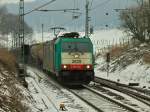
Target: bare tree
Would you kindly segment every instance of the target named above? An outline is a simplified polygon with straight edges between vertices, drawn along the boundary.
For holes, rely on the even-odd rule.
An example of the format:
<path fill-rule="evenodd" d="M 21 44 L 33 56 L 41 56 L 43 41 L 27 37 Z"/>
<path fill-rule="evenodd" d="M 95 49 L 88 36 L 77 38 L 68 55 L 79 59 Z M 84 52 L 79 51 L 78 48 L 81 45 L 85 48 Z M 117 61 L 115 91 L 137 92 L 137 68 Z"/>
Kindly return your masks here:
<path fill-rule="evenodd" d="M 120 14 L 120 17 L 122 21 L 122 25 L 131 36 L 136 39 L 140 41 L 141 42 L 150 42 L 150 20 L 149 22 L 150 18 L 150 7 L 148 3 L 146 1 L 145 3 L 136 7 L 133 7 L 127 10 L 123 10 Z"/>
<path fill-rule="evenodd" d="M 14 34 L 19 33 L 19 28 L 18 30 L 19 26 L 19 16 L 14 14 L 11 14 L 7 12 L 7 8 L 6 7 L 2 7 L 1 9 L 0 7 L 0 34 L 1 34 L 16 33 Z M 24 23 L 25 33 L 26 34 L 32 34 L 33 31 L 31 27 L 30 28 L 26 22 Z"/>

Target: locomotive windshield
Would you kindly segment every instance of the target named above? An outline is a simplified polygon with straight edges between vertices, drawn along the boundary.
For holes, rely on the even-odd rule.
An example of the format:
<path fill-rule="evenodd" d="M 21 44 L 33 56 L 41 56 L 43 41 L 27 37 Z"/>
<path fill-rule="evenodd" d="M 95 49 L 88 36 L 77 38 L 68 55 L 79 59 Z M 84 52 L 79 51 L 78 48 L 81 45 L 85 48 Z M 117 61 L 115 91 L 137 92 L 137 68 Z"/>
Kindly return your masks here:
<path fill-rule="evenodd" d="M 64 43 L 63 43 L 62 47 L 62 51 L 65 52 L 90 52 L 90 47 L 88 43 L 74 42 L 66 42 Z"/>

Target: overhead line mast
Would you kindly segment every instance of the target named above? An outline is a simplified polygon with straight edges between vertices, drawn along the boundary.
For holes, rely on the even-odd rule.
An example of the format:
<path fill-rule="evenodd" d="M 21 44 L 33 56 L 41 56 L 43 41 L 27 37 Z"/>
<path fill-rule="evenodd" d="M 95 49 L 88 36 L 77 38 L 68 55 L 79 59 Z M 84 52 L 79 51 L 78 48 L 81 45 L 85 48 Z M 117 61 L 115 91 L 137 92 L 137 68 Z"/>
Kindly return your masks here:
<path fill-rule="evenodd" d="M 85 37 L 87 38 L 89 35 L 89 0 L 86 0 L 86 8 L 85 6 L 86 10 L 86 14 L 85 27 Z"/>
<path fill-rule="evenodd" d="M 24 46 L 24 0 L 20 0 L 19 6 L 20 4 L 19 11 L 19 40 L 18 38 L 19 42 L 17 46 L 18 47 L 20 47 L 21 48 L 23 44 Z M 23 51 L 21 53 L 20 58 L 21 60 L 21 55 L 25 56 L 24 55 L 24 48 L 22 48 Z M 24 59 L 23 57 L 21 61 L 24 63 Z"/>
<path fill-rule="evenodd" d="M 17 48 L 18 46 L 21 50 L 20 56 L 18 53 L 19 57 L 19 60 L 17 61 L 19 61 L 23 64 L 23 68 L 25 71 L 25 61 L 24 46 L 25 42 L 24 39 L 25 41 L 24 34 L 25 34 L 24 29 L 24 16 L 28 14 L 32 13 L 32 12 L 37 10 L 48 5 L 49 4 L 50 4 L 55 1 L 57 0 L 52 0 L 34 9 L 26 13 L 24 11 L 24 0 L 20 0 L 19 5 L 19 35 L 17 41 L 19 41 L 19 43 L 17 42 L 18 43 Z M 24 73 L 26 72 L 22 73 L 25 75 Z"/>

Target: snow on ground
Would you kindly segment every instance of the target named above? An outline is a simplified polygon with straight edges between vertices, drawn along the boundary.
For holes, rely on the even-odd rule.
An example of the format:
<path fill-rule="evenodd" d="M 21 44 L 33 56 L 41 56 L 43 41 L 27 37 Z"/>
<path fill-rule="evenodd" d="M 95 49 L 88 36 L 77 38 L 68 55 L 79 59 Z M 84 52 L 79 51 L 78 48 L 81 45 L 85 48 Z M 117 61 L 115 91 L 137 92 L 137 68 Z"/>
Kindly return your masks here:
<path fill-rule="evenodd" d="M 31 74 L 31 77 L 27 77 L 26 80 L 28 84 L 28 88 L 30 92 L 30 94 L 33 98 L 33 102 L 31 103 L 34 105 L 31 105 L 31 110 L 34 112 L 38 111 L 49 112 L 58 112 L 55 108 L 51 102 L 51 100 L 44 94 L 42 90 L 39 86 L 38 82 L 37 80 L 39 79 L 36 80 L 37 77 L 35 77 L 33 72 L 31 71 L 27 71 L 30 76 Z"/>
<path fill-rule="evenodd" d="M 73 95 L 65 89 L 56 83 L 52 81 L 51 80 L 49 76 L 49 79 L 46 75 L 39 71 L 28 66 L 27 73 L 31 76 L 27 78 L 26 79 L 29 84 L 29 90 L 34 100 L 32 110 L 33 112 L 39 110 L 43 110 L 43 112 L 58 112 L 62 111 L 59 108 L 60 103 L 64 102 L 66 109 L 67 112 L 96 112 L 92 108 L 87 105 L 82 101 L 75 96 Z"/>
<path fill-rule="evenodd" d="M 95 69 L 95 75 L 98 77 L 100 77 L 108 79 L 115 81 L 117 81 L 119 78 L 120 82 L 121 83 L 122 83 L 126 84 L 134 82 L 135 83 L 139 83 L 140 85 L 140 87 L 144 87 L 145 86 L 150 88 L 150 65 L 143 64 L 142 66 L 141 61 L 138 62 L 130 65 L 125 68 L 126 69 L 120 70 L 116 70 L 115 72 L 109 73 L 109 75 L 107 78 L 107 72 L 103 72 L 98 69 L 102 66 L 102 65 L 106 63 L 104 59 L 102 57 L 100 58 L 96 61 L 97 64 L 98 62 L 98 64 Z"/>
<path fill-rule="evenodd" d="M 48 112 L 57 112 L 57 110 L 53 107 L 52 103 L 50 103 L 49 99 L 45 96 L 41 90 L 41 88 L 39 88 L 36 82 L 31 78 L 27 78 L 27 81 L 29 85 L 29 88 L 28 88 L 30 92 L 30 93 L 33 97 L 34 101 L 33 102 L 34 106 L 30 106 L 32 107 L 32 110 L 33 112 L 41 110 L 41 111 Z"/>
<path fill-rule="evenodd" d="M 13 112 L 11 111 L 16 112 L 14 111 L 22 112 L 29 111 L 31 110 L 27 107 L 29 107 L 31 103 L 30 101 L 28 92 L 26 88 L 24 88 L 17 78 L 17 74 L 15 73 L 10 72 L 10 71 L 1 65 L 1 62 L 0 64 L 0 112 Z"/>

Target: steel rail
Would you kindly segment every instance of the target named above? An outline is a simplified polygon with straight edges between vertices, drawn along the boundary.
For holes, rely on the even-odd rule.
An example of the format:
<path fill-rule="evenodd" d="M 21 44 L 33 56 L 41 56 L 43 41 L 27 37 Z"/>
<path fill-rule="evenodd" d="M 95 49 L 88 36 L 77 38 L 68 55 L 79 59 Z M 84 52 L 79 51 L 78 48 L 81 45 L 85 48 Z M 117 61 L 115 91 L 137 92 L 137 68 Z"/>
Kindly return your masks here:
<path fill-rule="evenodd" d="M 110 80 L 98 77 L 95 77 L 95 79 L 96 79 L 112 82 L 110 83 L 114 84 L 125 87 L 135 90 L 142 93 L 150 96 L 150 90 L 140 88 L 128 86 L 128 85 L 120 83 Z"/>
<path fill-rule="evenodd" d="M 46 96 L 48 100 L 53 106 L 57 111 L 58 112 L 59 112 L 58 108 L 56 106 L 48 96 L 45 91 L 38 83 L 33 77 L 31 77 L 35 82 L 36 84 L 44 95 L 45 95 L 45 98 Z M 44 105 L 48 106 L 45 104 L 44 104 Z M 37 72 L 33 72 L 35 73 Z M 36 74 L 36 75 L 37 75 L 38 74 Z"/>
<path fill-rule="evenodd" d="M 137 110 L 129 106 L 119 102 L 108 97 L 98 92 L 97 92 L 94 90 L 85 85 L 83 86 L 90 91 L 91 91 L 96 94 L 111 102 L 118 105 L 118 106 L 123 107 L 123 108 L 132 112 L 139 112 Z"/>
<path fill-rule="evenodd" d="M 105 112 L 103 111 L 88 101 L 86 100 L 82 97 L 73 91 L 69 89 L 66 89 L 69 91 L 80 99 L 93 108 L 99 112 Z"/>
<path fill-rule="evenodd" d="M 74 95 L 78 97 L 80 100 L 84 102 L 88 105 L 94 109 L 99 112 L 105 112 L 101 110 L 99 108 L 95 106 L 91 103 L 87 101 L 80 96 L 75 93 L 76 92 L 70 91 L 72 90 L 67 87 L 62 85 L 61 85 L 55 80 L 53 78 L 51 79 L 53 82 L 58 84 L 59 85 L 55 85 L 49 81 L 50 77 L 47 76 L 47 73 L 46 76 L 47 79 L 48 77 L 48 81 L 51 85 L 57 87 L 55 88 L 59 89 L 61 88 L 57 86 L 60 85 L 61 86 L 70 92 Z M 34 72 L 39 78 L 39 74 L 38 76 L 37 72 L 34 71 Z M 40 72 L 42 72 L 41 69 Z M 35 68 L 34 67 L 34 69 L 35 69 Z M 44 90 L 43 89 L 43 91 L 44 91 Z M 46 94 L 46 93 L 45 92 L 45 94 Z"/>
<path fill-rule="evenodd" d="M 142 102 L 147 105 L 150 106 L 150 97 L 144 95 L 136 92 L 134 90 L 133 92 L 134 88 L 132 88 L 133 90 L 130 90 L 132 89 L 128 86 L 123 84 L 117 83 L 113 81 L 110 81 L 106 79 L 96 77 L 94 82 L 99 83 L 103 85 L 112 89 L 114 89 L 118 91 L 126 94 L 140 101 L 141 102 Z"/>

